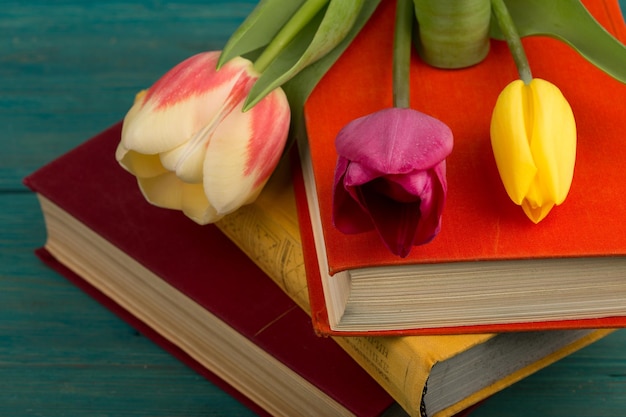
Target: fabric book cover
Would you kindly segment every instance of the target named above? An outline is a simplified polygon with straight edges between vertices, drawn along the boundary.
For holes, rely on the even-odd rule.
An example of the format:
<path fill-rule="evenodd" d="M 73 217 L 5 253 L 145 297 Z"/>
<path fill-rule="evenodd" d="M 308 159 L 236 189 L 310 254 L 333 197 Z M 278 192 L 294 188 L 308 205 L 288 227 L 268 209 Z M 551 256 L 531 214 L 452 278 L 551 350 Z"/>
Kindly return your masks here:
<path fill-rule="evenodd" d="M 572 188 L 566 200 L 537 225 L 529 221 L 520 208 L 510 201 L 501 183 L 490 146 L 489 133 L 490 118 L 496 99 L 505 86 L 519 77 L 505 42 L 492 41 L 488 57 L 478 65 L 458 70 L 439 70 L 426 65 L 414 53 L 411 70 L 411 107 L 444 121 L 454 132 L 454 150 L 447 160 L 448 192 L 440 234 L 430 243 L 415 247 L 406 259 L 391 255 L 374 232 L 346 236 L 333 227 L 331 218 L 333 177 L 336 160 L 334 140 L 339 130 L 352 120 L 392 105 L 391 67 L 394 13 L 393 2 L 383 2 L 367 25 L 312 92 L 304 108 L 308 145 L 300 141 L 305 184 L 295 181 L 314 322 L 321 333 L 353 334 L 366 333 L 437 333 L 523 330 L 534 328 L 609 327 L 626 325 L 626 287 L 622 279 L 626 271 L 626 180 L 620 164 L 626 157 L 623 128 L 626 117 L 626 86 L 594 67 L 563 43 L 547 37 L 528 37 L 523 40 L 534 77 L 546 79 L 559 87 L 572 107 L 578 128 L 577 157 Z M 583 2 L 593 16 L 621 42 L 626 41 L 626 28 L 616 0 L 588 0 Z M 386 274 L 402 275 L 402 279 L 378 279 Z"/>
<path fill-rule="evenodd" d="M 262 415 L 307 415 L 311 413 L 365 416 L 377 416 L 387 411 L 405 415 L 386 391 L 331 339 L 317 337 L 313 331 L 310 318 L 228 239 L 214 226 L 200 227 L 179 213 L 154 207 L 146 203 L 136 186 L 135 179 L 119 167 L 114 157 L 121 127 L 119 123 L 25 178 L 25 183 L 42 198 L 49 239 L 45 247 L 37 251 L 40 258 L 165 349 Z"/>
<path fill-rule="evenodd" d="M 145 202 L 132 177 L 118 166 L 113 155 L 120 133 L 119 123 L 25 178 L 25 183 L 39 195 L 49 236 L 44 247 L 36 251 L 42 260 L 187 364 L 263 415 L 386 415 L 439 416 L 466 415 L 484 398 L 608 334 L 609 330 L 586 330 L 391 338 L 379 337 L 317 338 L 300 302 L 294 302 L 215 226 L 200 227 L 179 213 L 154 207 Z M 300 273 L 292 288 L 306 288 L 306 278 Z M 238 223 L 246 236 L 256 229 L 243 222 Z M 294 203 L 286 213 L 295 221 Z M 461 364 L 474 363 L 471 373 Z"/>
<path fill-rule="evenodd" d="M 389 337 L 384 336 L 352 337 L 332 337 L 412 415 L 419 415 L 422 408 L 427 416 L 447 416 L 476 404 L 495 393 L 611 332 L 613 330 L 548 330 L 517 332 Z M 288 167 L 280 166 L 255 202 L 239 209 L 215 224 L 286 293 L 308 314 L 312 314 L 308 290 L 294 192 Z"/>

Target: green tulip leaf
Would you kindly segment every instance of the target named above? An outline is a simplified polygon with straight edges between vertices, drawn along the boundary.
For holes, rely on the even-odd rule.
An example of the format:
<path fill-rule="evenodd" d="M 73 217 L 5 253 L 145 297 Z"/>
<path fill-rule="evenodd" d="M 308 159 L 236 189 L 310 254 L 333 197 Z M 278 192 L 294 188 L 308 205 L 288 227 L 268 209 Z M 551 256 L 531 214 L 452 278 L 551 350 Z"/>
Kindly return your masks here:
<path fill-rule="evenodd" d="M 626 83 L 626 47 L 600 25 L 579 0 L 560 0 L 556 1 L 536 0 L 505 0 L 506 5 L 521 37 L 539 35 L 553 37 L 569 45 L 588 61 L 620 82 Z M 503 40 L 504 38 L 498 26 L 496 19 L 492 19 L 490 30 L 490 36 L 496 39 Z"/>
<path fill-rule="evenodd" d="M 218 68 L 236 56 L 242 56 L 252 51 L 254 51 L 268 44 L 284 25 L 306 0 L 261 0 L 260 2 L 231 36 L 223 49 L 218 62 Z"/>
<path fill-rule="evenodd" d="M 337 46 L 317 61 L 305 68 L 282 86 L 290 103 L 292 120 L 291 135 L 292 139 L 299 135 L 306 135 L 303 113 L 304 105 L 310 94 L 317 84 L 348 47 L 352 41 L 358 34 L 374 12 L 381 0 L 368 0 L 364 4 L 349 32 Z"/>
<path fill-rule="evenodd" d="M 292 78 L 305 68 L 321 58 L 338 45 L 350 31 L 360 14 L 364 0 L 331 0 L 324 13 L 320 13 L 303 28 L 290 43 L 285 46 L 271 63 L 267 67 L 252 88 L 243 109 L 249 109 L 266 95 Z"/>

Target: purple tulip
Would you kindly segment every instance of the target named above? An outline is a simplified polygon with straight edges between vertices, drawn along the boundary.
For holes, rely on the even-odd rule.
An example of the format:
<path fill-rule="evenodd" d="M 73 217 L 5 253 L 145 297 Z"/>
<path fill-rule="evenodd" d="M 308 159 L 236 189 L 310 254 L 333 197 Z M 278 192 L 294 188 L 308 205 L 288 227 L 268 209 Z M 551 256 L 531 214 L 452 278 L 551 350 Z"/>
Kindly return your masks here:
<path fill-rule="evenodd" d="M 448 126 L 433 117 L 408 108 L 389 108 L 357 119 L 345 126 L 338 134 L 335 144 L 339 156 L 335 172 L 333 196 L 333 221 L 336 228 L 345 234 L 359 233 L 375 229 L 391 252 L 405 258 L 413 246 L 427 243 L 433 239 L 440 230 L 442 212 L 447 192 L 445 158 L 452 152 L 453 136 Z"/>

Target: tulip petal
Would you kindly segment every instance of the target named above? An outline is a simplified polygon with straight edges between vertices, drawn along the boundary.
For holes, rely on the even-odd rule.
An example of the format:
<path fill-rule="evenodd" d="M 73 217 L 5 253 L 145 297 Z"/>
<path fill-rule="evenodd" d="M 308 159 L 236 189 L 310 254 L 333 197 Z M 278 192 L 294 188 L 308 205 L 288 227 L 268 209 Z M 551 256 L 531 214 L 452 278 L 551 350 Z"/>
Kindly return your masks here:
<path fill-rule="evenodd" d="M 530 144 L 532 154 L 538 169 L 537 176 L 543 189 L 541 193 L 545 199 L 558 205 L 563 202 L 569 191 L 573 177 L 576 151 L 576 130 L 574 117 L 570 106 L 558 88 L 549 82 L 535 78 L 530 85 L 533 97 L 533 106 L 535 110 L 533 129 Z"/>
<path fill-rule="evenodd" d="M 532 98 L 528 87 L 520 80 L 516 80 L 508 85 L 501 93 L 498 98 L 491 118 L 491 142 L 496 164 L 506 191 L 513 202 L 521 204 L 529 189 L 535 177 L 537 171 L 531 151 L 528 139 L 533 120 Z"/>
<path fill-rule="evenodd" d="M 224 216 L 218 214 L 214 207 L 209 202 L 204 192 L 204 188 L 202 184 L 183 184 L 182 203 L 182 210 L 185 215 L 197 223 L 203 225 L 216 222 Z"/>
<path fill-rule="evenodd" d="M 544 202 L 542 205 L 538 206 L 530 201 L 529 199 L 524 199 L 521 205 L 524 212 L 531 221 L 536 224 L 538 223 L 546 217 L 554 206 L 555 204 L 551 202 Z"/>
<path fill-rule="evenodd" d="M 203 179 L 203 164 L 205 157 L 207 148 L 206 143 L 209 139 L 207 136 L 199 137 L 205 133 L 202 131 L 197 133 L 193 139 L 196 143 L 192 144 L 188 143 L 183 144 L 167 152 L 160 153 L 160 158 L 164 167 L 169 170 L 174 171 L 179 178 L 185 182 L 192 183 L 201 183 Z"/>
<path fill-rule="evenodd" d="M 395 200 L 398 201 L 413 201 L 431 193 L 431 184 L 433 177 L 429 170 L 425 171 L 420 170 L 409 174 L 403 175 L 394 174 L 385 176 L 387 188 L 384 192 Z"/>
<path fill-rule="evenodd" d="M 354 187 L 349 184 L 366 183 L 358 178 L 369 178 L 369 175 L 365 174 L 351 173 L 358 179 L 346 179 L 349 162 L 346 158 L 339 157 L 336 167 L 333 191 L 333 213 L 332 218 L 334 226 L 343 233 L 350 234 L 366 232 L 373 229 L 374 227 L 369 215 L 364 211 L 358 201 L 357 197 L 351 193 Z M 352 164 L 358 169 L 358 164 Z M 350 171 L 356 171 L 354 168 Z"/>
<path fill-rule="evenodd" d="M 287 97 L 282 89 L 276 89 L 255 106 L 250 112 L 252 119 L 252 136 L 248 144 L 248 157 L 244 172 L 247 174 L 256 173 L 257 181 L 256 187 L 261 182 L 265 182 L 273 172 L 279 160 L 287 140 L 291 114 Z"/>
<path fill-rule="evenodd" d="M 371 169 L 369 166 L 355 161 L 350 161 L 347 158 L 343 157 L 344 160 L 348 161 L 345 171 L 344 184 L 347 187 L 354 187 L 362 185 L 379 177 L 385 175 L 385 173 L 380 171 Z"/>
<path fill-rule="evenodd" d="M 278 162 L 287 138 L 290 113 L 287 100 L 282 90 L 275 90 L 245 114 L 241 111 L 243 100 L 224 118 L 211 135 L 204 162 L 204 188 L 208 199 L 219 214 L 226 214 L 254 200 L 273 171 Z"/>
<path fill-rule="evenodd" d="M 210 204 L 205 195 L 202 184 L 188 184 L 179 180 L 173 172 L 169 172 L 159 176 L 148 178 L 138 178 L 138 184 L 146 200 L 152 204 L 158 207 L 177 210 L 182 210 L 185 215 L 197 223 L 202 225 L 214 222 L 222 218 Z"/>
<path fill-rule="evenodd" d="M 387 247 L 393 253 L 402 257 L 406 257 L 410 251 L 413 245 L 422 215 L 420 209 L 421 200 L 406 203 L 402 202 L 398 202 L 387 196 L 371 190 L 376 184 L 376 180 L 366 185 L 361 189 L 362 193 L 361 202 L 371 217 L 380 236 Z"/>
<path fill-rule="evenodd" d="M 157 176 L 167 172 L 167 170 L 162 165 L 158 155 L 145 155 L 123 148 L 120 143 L 116 151 L 116 158 L 124 168 L 135 176 L 147 178 Z"/>
<path fill-rule="evenodd" d="M 403 257 L 407 256 L 413 246 L 428 243 L 439 232 L 441 220 L 441 214 L 445 200 L 445 189 L 434 170 L 418 171 L 410 175 L 398 176 L 387 176 L 371 182 L 361 188 L 361 199 L 363 207 L 368 211 L 376 229 L 388 248 L 394 253 Z"/>
<path fill-rule="evenodd" d="M 198 54 L 187 59 L 170 70 L 150 88 L 146 94 L 135 102 L 125 117 L 122 133 L 122 142 L 125 147 L 144 154 L 154 154 L 169 151 L 187 142 L 206 126 L 220 111 L 240 76 L 251 67 L 250 61 L 240 58 L 231 60 L 218 71 L 215 70 L 219 53 L 214 51 Z"/>
<path fill-rule="evenodd" d="M 182 201 L 183 183 L 171 172 L 167 172 L 161 175 L 147 178 L 137 177 L 139 186 L 146 200 L 152 204 L 159 207 L 180 210 L 182 207 Z"/>
<path fill-rule="evenodd" d="M 357 119 L 348 124 L 338 134 L 335 143 L 338 154 L 368 167 L 372 170 L 387 173 L 406 173 L 416 169 L 430 169 L 449 155 L 452 149 L 452 133 L 448 127 L 437 119 L 411 109 L 399 108 L 388 108 Z"/>
<path fill-rule="evenodd" d="M 241 113 L 241 117 L 224 119 L 220 127 L 213 133 L 203 165 L 204 178 L 203 182 L 206 195 L 220 213 L 226 213 L 243 204 L 251 193 L 253 178 L 243 173 L 243 167 L 245 166 L 247 157 L 246 150 L 250 134 L 248 113 Z"/>

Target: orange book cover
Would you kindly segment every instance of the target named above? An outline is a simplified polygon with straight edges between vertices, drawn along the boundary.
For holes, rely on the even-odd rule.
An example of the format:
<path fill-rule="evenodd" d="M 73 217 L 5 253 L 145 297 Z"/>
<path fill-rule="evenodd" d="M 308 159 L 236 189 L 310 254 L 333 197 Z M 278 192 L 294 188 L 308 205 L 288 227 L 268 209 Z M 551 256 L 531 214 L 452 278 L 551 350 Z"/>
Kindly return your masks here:
<path fill-rule="evenodd" d="M 548 80 L 559 87 L 571 105 L 577 124 L 578 135 L 576 163 L 572 187 L 566 200 L 537 225 L 527 219 L 520 207 L 510 201 L 501 183 L 491 149 L 489 133 L 490 119 L 496 99 L 506 85 L 519 77 L 508 47 L 504 41 L 491 41 L 491 49 L 486 59 L 478 65 L 459 70 L 441 70 L 425 65 L 414 52 L 411 63 L 411 107 L 442 120 L 453 130 L 455 147 L 447 160 L 448 194 L 440 233 L 431 243 L 413 248 L 408 257 L 400 258 L 390 253 L 375 232 L 347 235 L 334 228 L 331 219 L 333 178 L 336 160 L 334 140 L 340 129 L 354 119 L 392 106 L 392 51 L 395 2 L 383 1 L 371 20 L 312 92 L 305 106 L 305 122 L 330 275 L 360 267 L 408 264 L 426 264 L 521 259 L 626 256 L 626 176 L 620 164 L 626 159 L 626 139 L 623 127 L 626 121 L 626 86 L 597 69 L 564 43 L 545 37 L 526 37 L 523 41 L 534 77 Z M 492 326 L 448 326 L 443 329 L 396 329 L 396 333 L 428 333 L 468 331 L 497 331 L 588 326 L 610 326 L 626 324 L 626 318 L 588 318 L 584 320 L 563 320 L 557 317 L 538 323 L 508 323 Z M 321 287 L 312 232 L 305 229 L 302 240 L 318 332 L 330 333 L 323 291 Z M 593 16 L 621 42 L 626 42 L 626 29 L 617 0 L 585 0 L 584 4 Z M 302 183 L 296 185 L 301 225 L 310 224 L 305 190 Z"/>

